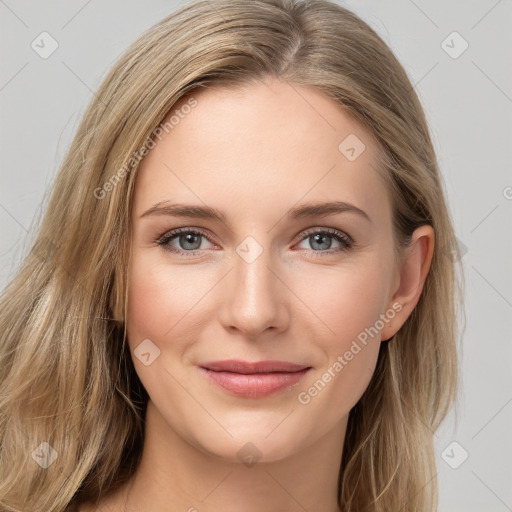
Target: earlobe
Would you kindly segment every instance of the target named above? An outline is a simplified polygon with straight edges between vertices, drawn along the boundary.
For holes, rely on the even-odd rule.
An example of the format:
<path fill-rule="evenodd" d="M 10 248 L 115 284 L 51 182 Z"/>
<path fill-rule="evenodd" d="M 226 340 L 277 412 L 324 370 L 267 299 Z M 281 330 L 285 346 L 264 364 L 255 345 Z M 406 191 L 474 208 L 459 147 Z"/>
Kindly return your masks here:
<path fill-rule="evenodd" d="M 399 269 L 399 281 L 398 286 L 391 299 L 388 307 L 398 303 L 402 306 L 391 323 L 386 325 L 381 332 L 381 340 L 385 340 L 391 338 L 403 325 L 416 306 L 420 298 L 426 278 L 430 269 L 432 260 L 435 240 L 434 232 L 432 226 L 428 225 L 424 225 L 416 229 L 412 236 L 410 245 L 404 249 L 405 253 Z"/>

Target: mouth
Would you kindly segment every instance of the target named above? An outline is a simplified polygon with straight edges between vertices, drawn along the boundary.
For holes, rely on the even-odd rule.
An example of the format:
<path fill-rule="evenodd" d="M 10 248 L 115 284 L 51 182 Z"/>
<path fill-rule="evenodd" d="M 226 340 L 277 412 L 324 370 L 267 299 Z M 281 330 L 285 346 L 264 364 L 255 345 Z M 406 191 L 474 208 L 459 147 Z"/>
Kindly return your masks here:
<path fill-rule="evenodd" d="M 296 385 L 313 367 L 282 361 L 272 361 L 250 362 L 233 360 L 205 363 L 199 366 L 200 371 L 214 384 L 232 395 L 247 398 L 256 398 L 265 397 Z"/>

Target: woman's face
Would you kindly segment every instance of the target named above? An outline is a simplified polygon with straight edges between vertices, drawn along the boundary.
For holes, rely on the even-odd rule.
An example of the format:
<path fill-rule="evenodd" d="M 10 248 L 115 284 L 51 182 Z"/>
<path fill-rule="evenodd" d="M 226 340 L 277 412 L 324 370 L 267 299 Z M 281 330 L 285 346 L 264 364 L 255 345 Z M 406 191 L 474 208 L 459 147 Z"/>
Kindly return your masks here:
<path fill-rule="evenodd" d="M 399 327 L 399 305 L 393 297 L 399 282 L 399 272 L 394 258 L 390 200 L 381 176 L 375 169 L 376 146 L 369 133 L 331 100 L 315 90 L 273 80 L 234 91 L 216 87 L 192 94 L 197 103 L 182 101 L 174 108 L 173 129 L 165 133 L 141 163 L 136 181 L 133 211 L 132 254 L 129 273 L 128 337 L 134 365 L 154 407 L 167 426 L 194 447 L 227 460 L 239 460 L 242 447 L 264 461 L 279 460 L 344 428 L 349 412 L 366 389 L 374 371 L 381 339 L 388 339 Z M 241 375 L 232 370 L 255 372 L 251 369 L 229 368 L 233 371 L 204 370 L 209 363 L 228 360 L 289 362 L 307 370 L 274 374 L 275 367 L 259 368 L 265 375 Z M 173 215 L 170 206 L 191 206 L 202 215 Z M 324 211 L 302 207 L 336 202 L 341 208 Z M 222 221 L 211 216 L 212 211 L 222 214 Z"/>

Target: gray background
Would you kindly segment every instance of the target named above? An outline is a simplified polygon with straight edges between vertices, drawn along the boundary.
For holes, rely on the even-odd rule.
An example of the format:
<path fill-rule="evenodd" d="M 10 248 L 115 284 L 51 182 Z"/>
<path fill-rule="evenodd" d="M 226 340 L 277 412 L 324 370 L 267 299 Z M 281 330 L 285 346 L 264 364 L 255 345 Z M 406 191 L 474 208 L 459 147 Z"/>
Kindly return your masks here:
<path fill-rule="evenodd" d="M 447 189 L 458 238 L 462 244 L 467 286 L 466 310 L 467 320 L 461 355 L 463 389 L 459 396 L 460 415 L 457 423 L 453 413 L 435 437 L 440 483 L 440 512 L 498 512 L 512 510 L 512 374 L 511 370 L 512 276 L 510 258 L 512 251 L 512 175 L 510 171 L 512 138 L 512 71 L 510 67 L 512 42 L 512 3 L 506 0 L 454 1 L 399 0 L 393 1 L 338 2 L 355 11 L 383 37 L 407 70 L 425 108 Z M 46 194 L 87 103 L 114 61 L 138 35 L 175 9 L 179 2 L 159 0 L 133 1 L 68 0 L 37 2 L 26 0 L 0 0 L 0 176 L 0 288 L 12 277 L 32 239 Z M 30 46 L 43 30 L 49 32 L 60 46 L 51 56 L 44 60 Z M 470 44 L 467 50 L 455 59 L 447 53 L 441 43 L 455 30 Z M 462 48 L 460 39 L 446 40 L 453 52 Z"/>

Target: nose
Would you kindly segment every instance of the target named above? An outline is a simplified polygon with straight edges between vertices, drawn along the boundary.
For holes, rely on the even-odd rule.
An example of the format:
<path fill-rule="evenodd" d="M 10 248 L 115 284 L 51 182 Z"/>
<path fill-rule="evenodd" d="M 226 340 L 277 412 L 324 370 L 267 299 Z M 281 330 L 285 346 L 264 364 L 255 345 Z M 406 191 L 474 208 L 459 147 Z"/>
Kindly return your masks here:
<path fill-rule="evenodd" d="M 285 276 L 280 276 L 269 250 L 265 249 L 254 259 L 255 254 L 248 258 L 243 251 L 237 252 L 234 257 L 234 268 L 226 278 L 224 286 L 226 298 L 221 319 L 225 328 L 231 331 L 238 331 L 241 336 L 254 340 L 264 335 L 267 331 L 275 334 L 287 328 L 289 316 L 286 295 L 289 291 L 283 282 Z M 257 250 L 252 245 L 250 251 Z"/>

